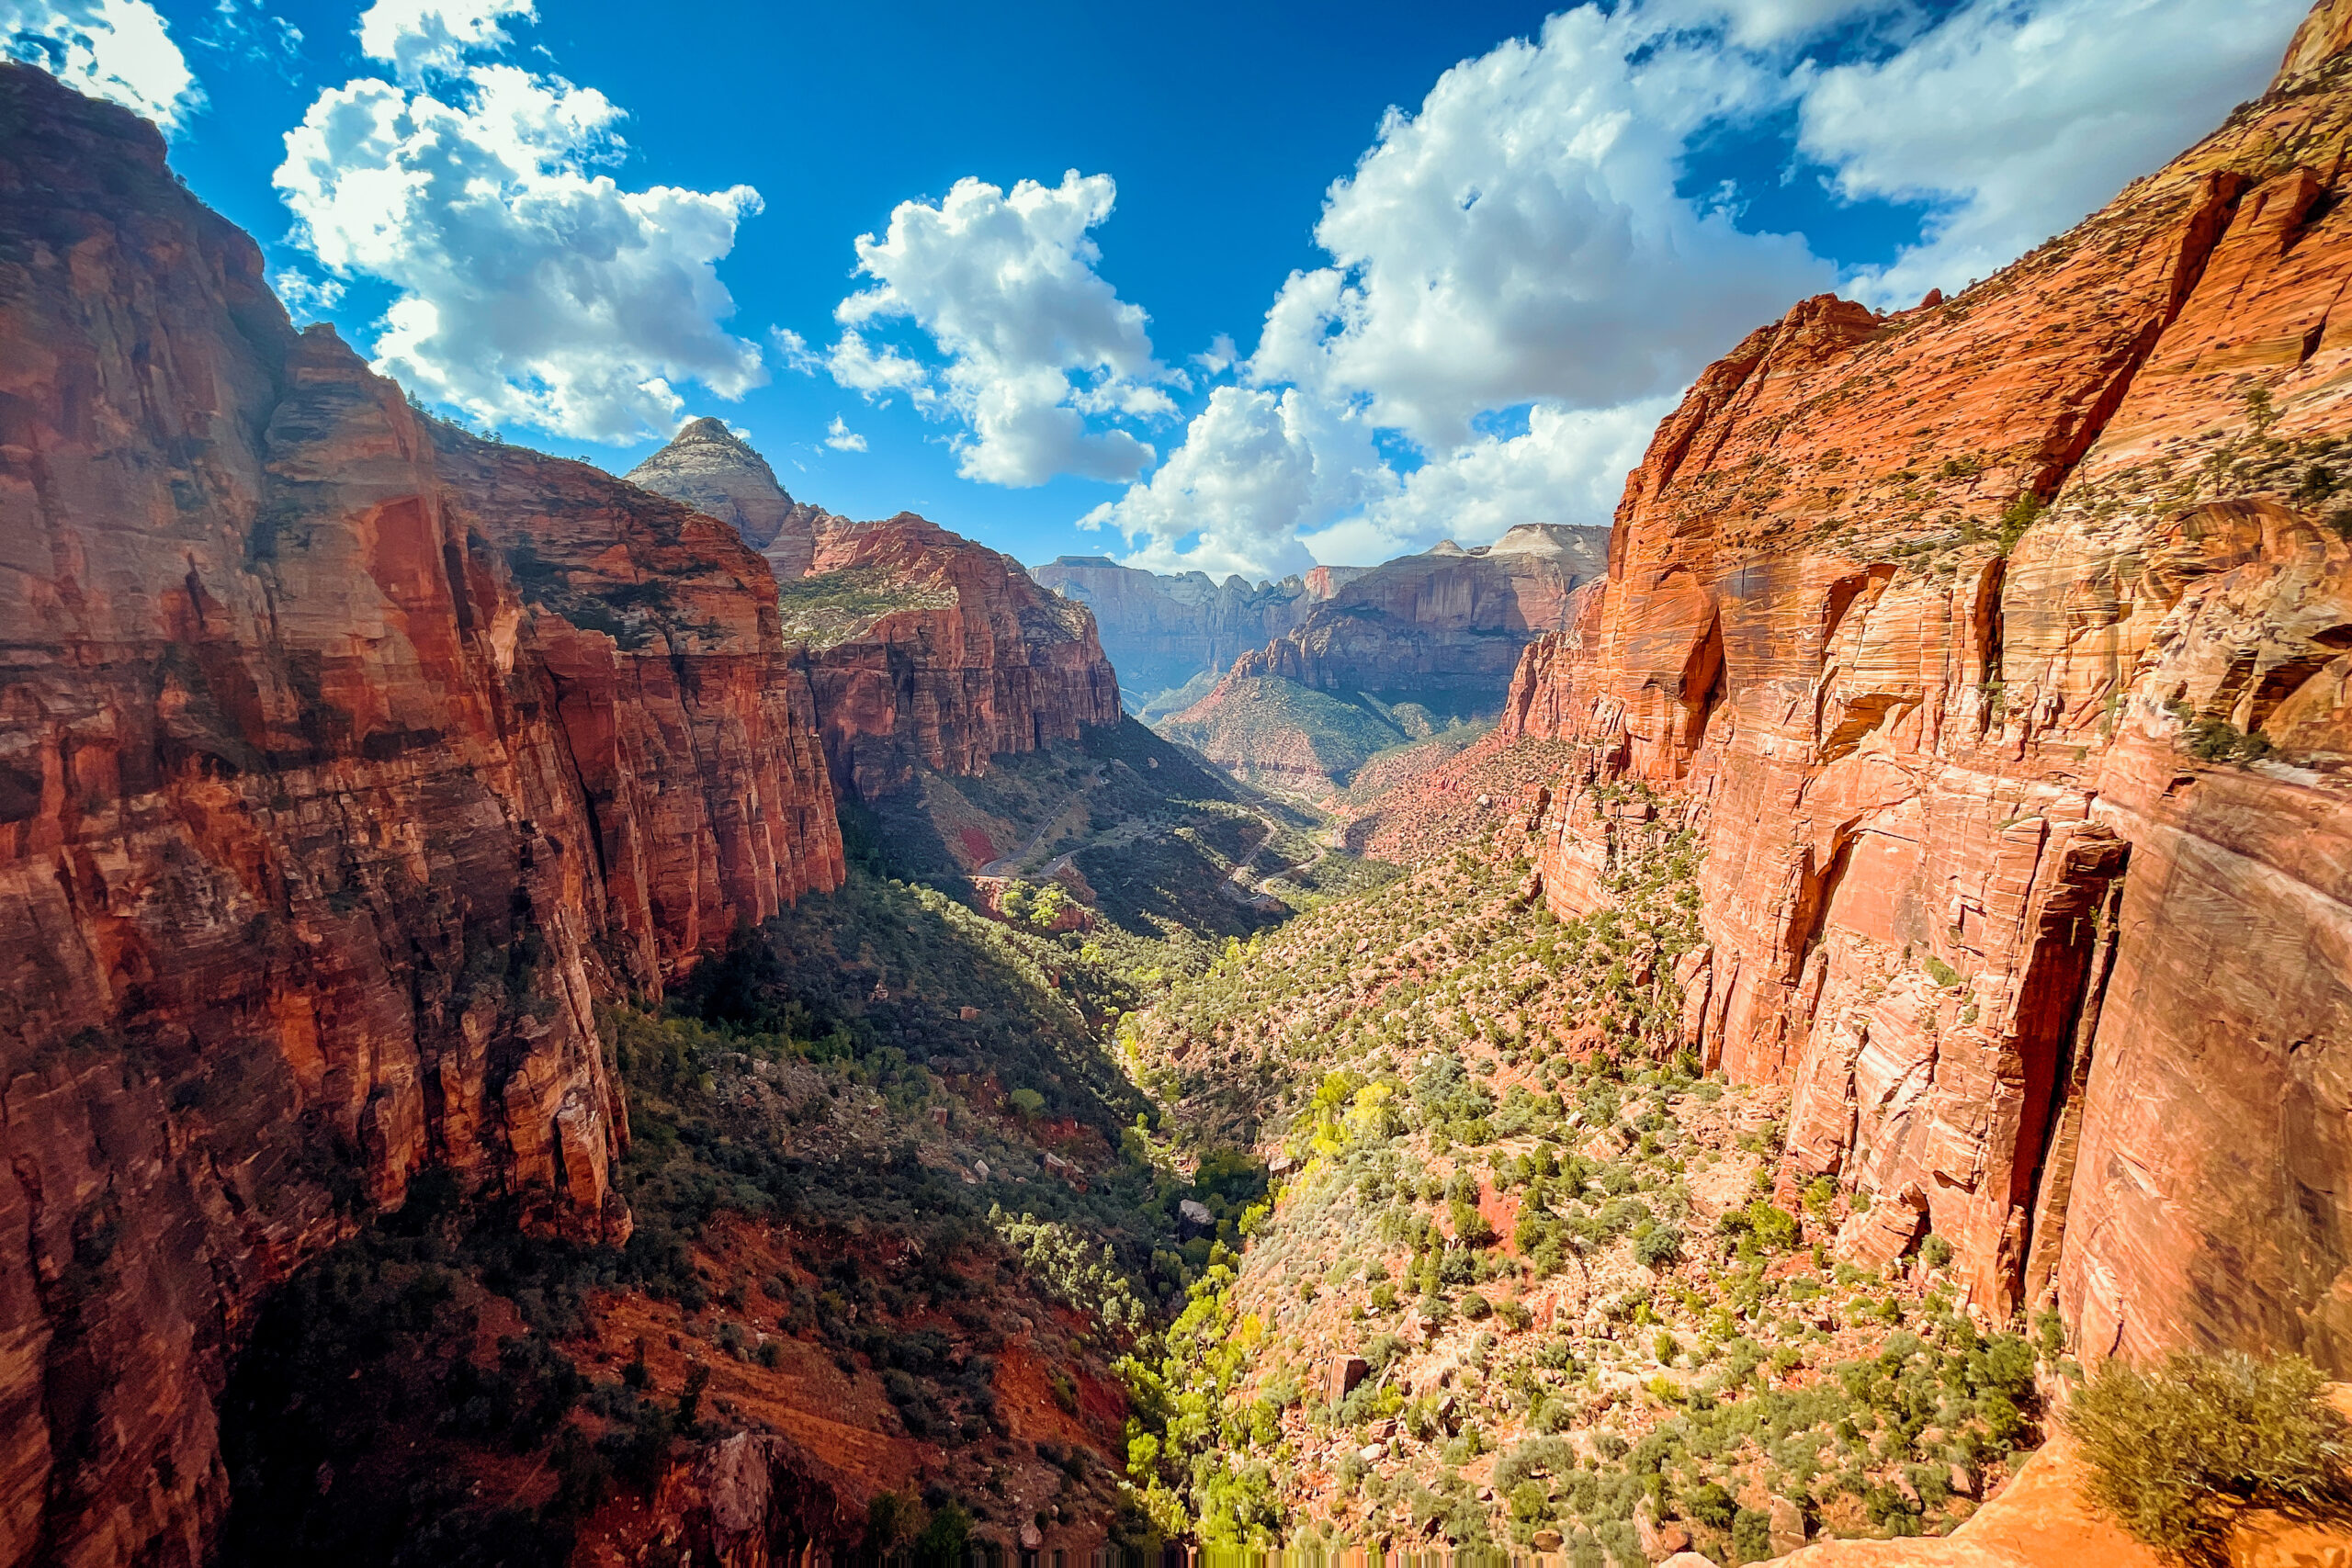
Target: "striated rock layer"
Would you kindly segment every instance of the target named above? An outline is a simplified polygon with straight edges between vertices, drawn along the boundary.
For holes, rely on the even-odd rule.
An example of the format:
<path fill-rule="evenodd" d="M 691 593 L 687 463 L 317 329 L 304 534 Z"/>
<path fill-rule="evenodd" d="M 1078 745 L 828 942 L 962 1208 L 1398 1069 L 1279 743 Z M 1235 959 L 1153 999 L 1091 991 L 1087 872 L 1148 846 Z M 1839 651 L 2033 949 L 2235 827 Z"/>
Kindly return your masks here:
<path fill-rule="evenodd" d="M 1012 558 L 967 540 L 910 513 L 861 524 L 829 517 L 818 536 L 812 577 L 786 590 L 788 606 L 811 633 L 806 656 L 836 788 L 866 799 L 910 783 L 918 768 L 964 774 L 982 772 L 992 754 L 1025 752 L 1079 736 L 1080 728 L 1120 722 L 1119 685 L 1087 608 L 1039 586 Z"/>
<path fill-rule="evenodd" d="M 594 1032 L 593 1002 L 624 986 L 650 992 L 735 924 L 842 874 L 810 694 L 780 636 L 769 570 L 724 525 L 598 473 L 434 428 L 323 327 L 298 334 L 265 284 L 258 250 L 172 178 L 154 129 L 19 64 L 0 65 L 0 1230 L 14 1265 L 0 1270 L 0 1563 L 195 1562 L 227 1497 L 213 1415 L 225 1355 L 262 1291 L 435 1163 L 561 1234 L 619 1240 L 629 1224 L 606 1179 L 628 1130 Z"/>
<path fill-rule="evenodd" d="M 1237 682 L 1272 675 L 1330 693 L 1366 693 L 1385 703 L 1414 701 L 1442 714 L 1490 712 L 1509 683 L 1522 649 L 1538 635 L 1563 627 L 1570 592 L 1603 570 L 1608 530 L 1522 524 L 1491 546 L 1468 552 L 1449 542 L 1421 555 L 1389 561 L 1339 586 L 1296 628 L 1237 660 L 1228 676 Z"/>
<path fill-rule="evenodd" d="M 2317 12 L 2271 94 L 2101 212 L 1962 297 L 1885 317 L 1830 297 L 1806 300 L 1710 368 L 1657 433 L 1621 505 L 1608 575 L 1519 666 L 1504 728 L 1576 741 L 1540 865 L 1550 903 L 1565 915 L 1590 908 L 1622 815 L 1680 811 L 1702 832 L 1705 952 L 1681 973 L 1690 1042 L 1736 1077 L 1791 1088 L 1785 1183 L 1835 1174 L 1879 1199 L 1846 1249 L 1874 1262 L 1936 1231 L 1956 1245 L 1975 1303 L 1996 1314 L 2054 1300 L 2089 1357 L 2181 1345 L 2298 1350 L 2341 1373 L 2352 1361 L 2352 350 L 2351 61 L 2337 53 L 2346 6 Z"/>
<path fill-rule="evenodd" d="M 1171 576 L 1121 566 L 1106 558 L 1064 556 L 1033 570 L 1036 581 L 1063 596 L 1085 604 L 1094 615 L 1104 649 L 1121 673 L 1123 689 L 1133 698 L 1148 697 L 1231 664 L 1236 659 L 1295 629 L 1317 604 L 1364 569 L 1317 568 L 1313 580 L 1294 576 L 1252 586 L 1237 575 L 1217 583 L 1200 571 Z"/>
<path fill-rule="evenodd" d="M 690 420 L 665 446 L 641 462 L 626 476 L 628 481 L 731 525 L 752 547 L 763 552 L 779 579 L 799 578 L 810 570 L 817 528 L 831 516 L 820 509 L 794 500 L 781 486 L 766 460 L 718 419 L 706 417 Z"/>

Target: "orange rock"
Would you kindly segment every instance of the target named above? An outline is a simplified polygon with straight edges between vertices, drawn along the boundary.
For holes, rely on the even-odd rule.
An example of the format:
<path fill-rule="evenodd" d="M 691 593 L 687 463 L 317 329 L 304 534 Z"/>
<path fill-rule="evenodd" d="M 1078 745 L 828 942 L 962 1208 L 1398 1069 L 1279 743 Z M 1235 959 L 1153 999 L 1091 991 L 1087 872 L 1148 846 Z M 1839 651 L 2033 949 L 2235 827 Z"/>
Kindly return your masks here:
<path fill-rule="evenodd" d="M 0 78 L 0 1229 L 17 1265 L 0 1270 L 0 1562 L 199 1561 L 228 1495 L 211 1401 L 259 1294 L 435 1166 L 518 1201 L 530 1224 L 582 1238 L 625 1239 L 629 1217 L 607 1179 L 628 1130 L 596 1035 L 593 1006 L 628 984 L 650 993 L 736 926 L 842 874 L 810 694 L 781 640 L 768 569 L 727 526 L 584 467 L 469 439 L 424 420 L 323 326 L 298 333 L 266 286 L 259 250 L 172 177 L 154 128 L 10 62 Z"/>
<path fill-rule="evenodd" d="M 1771 1561 L 1776 1568 L 2044 1568 L 2050 1564 L 2098 1564 L 2100 1568 L 2169 1568 L 2168 1561 L 2090 1508 L 2079 1495 L 2084 1472 L 2066 1438 L 2055 1436 L 2023 1464 L 2007 1486 L 1946 1538 L 1866 1541 L 1820 1541 Z M 2265 1512 L 2245 1515 L 2224 1544 L 2233 1568 L 2314 1568 L 2352 1560 L 2352 1533 L 2292 1523 Z"/>
<path fill-rule="evenodd" d="M 2352 28 L 2336 0 L 2314 12 L 2275 91 L 2086 222 L 1958 298 L 1887 318 L 1828 296 L 1803 302 L 1702 374 L 1628 482 L 1606 579 L 1521 660 L 1504 728 L 1573 742 L 1579 755 L 1553 791 L 1538 863 L 1545 898 L 1563 915 L 1594 908 L 1619 843 L 1598 786 L 1641 779 L 1702 833 L 1705 967 L 1686 977 L 1685 1039 L 1736 1078 L 1789 1088 L 1788 1156 L 1799 1175 L 1836 1174 L 1886 1201 L 1915 1188 L 1974 1302 L 1994 1315 L 2054 1296 L 2091 1356 L 2186 1343 L 2301 1350 L 2331 1368 L 2352 1369 L 2352 1101 L 2331 1043 L 2352 1039 L 2352 517 L 2341 492 L 2352 425 L 2352 209 L 2341 200 L 2352 136 L 2352 88 L 2343 69 L 2318 69 Z M 2273 748 L 2253 763 L 2222 755 L 2245 732 Z"/>
<path fill-rule="evenodd" d="M 919 767 L 967 775 L 983 770 L 991 755 L 1029 751 L 1079 737 L 1082 727 L 1116 724 L 1121 718 L 1117 678 L 1103 656 L 1090 611 L 1039 586 L 1012 558 L 964 539 L 910 513 L 872 524 L 827 518 L 817 540 L 813 575 L 854 569 L 917 604 L 881 615 L 844 640 L 805 654 L 836 788 L 865 799 L 903 785 Z"/>

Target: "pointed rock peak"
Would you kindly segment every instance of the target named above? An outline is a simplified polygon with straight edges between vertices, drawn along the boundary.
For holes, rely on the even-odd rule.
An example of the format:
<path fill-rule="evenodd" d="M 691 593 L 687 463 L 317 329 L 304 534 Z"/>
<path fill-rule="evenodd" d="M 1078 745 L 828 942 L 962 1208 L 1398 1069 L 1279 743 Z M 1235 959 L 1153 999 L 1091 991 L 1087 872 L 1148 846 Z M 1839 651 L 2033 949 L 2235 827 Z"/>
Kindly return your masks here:
<path fill-rule="evenodd" d="M 704 416 L 687 422 L 666 445 L 624 476 L 629 482 L 682 502 L 733 525 L 747 543 L 767 554 L 775 570 L 788 577 L 805 575 L 810 559 L 818 509 L 799 504 L 781 487 L 768 463 L 718 418 Z"/>
<path fill-rule="evenodd" d="M 756 457 L 756 454 L 743 439 L 715 416 L 701 416 L 690 421 L 677 431 L 670 444 L 672 448 L 693 444 L 711 444 L 729 447 Z"/>
<path fill-rule="evenodd" d="M 1455 557 L 1465 556 L 1469 553 L 1451 538 L 1443 540 L 1426 553 L 1432 556 Z"/>

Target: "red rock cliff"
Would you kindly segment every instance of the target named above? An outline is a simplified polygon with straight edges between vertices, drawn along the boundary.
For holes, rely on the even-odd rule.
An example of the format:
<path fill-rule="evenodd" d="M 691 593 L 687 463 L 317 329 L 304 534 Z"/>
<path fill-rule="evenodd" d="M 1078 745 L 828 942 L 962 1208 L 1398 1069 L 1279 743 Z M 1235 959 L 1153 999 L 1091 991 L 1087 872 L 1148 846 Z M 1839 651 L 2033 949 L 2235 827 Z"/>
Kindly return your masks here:
<path fill-rule="evenodd" d="M 1606 535 L 1602 529 L 1523 524 L 1493 545 L 1471 553 L 1449 543 L 1421 555 L 1395 559 L 1336 585 L 1295 630 L 1237 660 L 1228 675 L 1234 681 L 1274 675 L 1327 692 L 1367 692 L 1388 702 L 1416 701 L 1443 712 L 1492 712 L 1523 649 L 1538 635 L 1565 626 L 1570 592 L 1601 570 Z"/>
<path fill-rule="evenodd" d="M 918 767 L 959 773 L 982 772 L 992 754 L 1030 751 L 1121 718 L 1117 680 L 1101 648 L 1090 611 L 1038 585 L 1012 558 L 973 543 L 910 513 L 883 521 L 858 524 L 830 517 L 818 534 L 812 576 L 785 590 L 788 633 L 808 638 L 807 660 L 836 788 L 867 798 L 906 784 Z"/>
<path fill-rule="evenodd" d="M 1521 663 L 1505 725 L 1583 745 L 1554 809 L 1542 872 L 1556 910 L 1593 902 L 1614 813 L 1651 809 L 1599 785 L 1645 780 L 1703 834 L 1705 955 L 1684 972 L 1687 1032 L 1735 1077 L 1791 1086 L 1787 1179 L 1832 1172 L 1878 1197 L 1850 1250 L 1883 1257 L 1933 1229 L 1957 1245 L 1973 1298 L 1995 1312 L 2055 1298 L 2089 1356 L 2179 1344 L 2298 1349 L 2341 1373 L 2352 1361 L 2352 63 L 2307 30 L 2274 93 L 2098 214 L 1960 298 L 1885 318 L 1829 297 L 1805 301 L 1710 368 L 1657 434 L 1621 505 L 1606 585 Z"/>
<path fill-rule="evenodd" d="M 212 1413 L 224 1359 L 259 1292 L 436 1163 L 562 1233 L 619 1239 L 628 1223 L 605 1178 L 627 1127 L 594 1034 L 593 1002 L 623 983 L 650 989 L 734 924 L 842 873 L 810 702 L 779 638 L 767 568 L 723 525 L 585 468 L 435 431 L 324 328 L 297 334 L 266 286 L 256 248 L 175 183 L 154 130 L 19 64 L 0 67 L 0 1234 L 15 1264 L 0 1270 L 0 1564 L 196 1562 L 227 1496 Z"/>

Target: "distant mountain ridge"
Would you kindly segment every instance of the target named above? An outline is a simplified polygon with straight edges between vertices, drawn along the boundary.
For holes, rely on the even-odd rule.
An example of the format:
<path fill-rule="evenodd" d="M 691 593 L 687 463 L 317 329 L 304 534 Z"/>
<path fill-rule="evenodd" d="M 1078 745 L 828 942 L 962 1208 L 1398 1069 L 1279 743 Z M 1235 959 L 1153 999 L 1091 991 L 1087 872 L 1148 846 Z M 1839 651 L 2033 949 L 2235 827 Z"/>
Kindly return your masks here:
<path fill-rule="evenodd" d="M 1315 604 L 1371 568 L 1317 567 L 1313 572 L 1254 584 L 1235 574 L 1219 582 L 1202 571 L 1167 575 L 1122 565 L 1104 556 L 1064 556 L 1032 570 L 1032 576 L 1045 587 L 1092 609 L 1106 652 L 1119 671 L 1122 693 L 1131 708 L 1141 710 L 1154 695 L 1181 686 L 1204 672 L 1222 671 L 1243 654 L 1296 627 Z"/>
<path fill-rule="evenodd" d="M 1297 626 L 1238 658 L 1213 692 L 1164 721 L 1165 731 L 1230 769 L 1311 793 L 1343 781 L 1376 750 L 1425 737 L 1447 722 L 1499 711 L 1522 650 L 1537 638 L 1570 625 L 1575 591 L 1606 572 L 1609 529 L 1530 523 L 1513 527 L 1491 546 L 1465 548 L 1450 539 L 1419 555 L 1399 558 L 1352 578 L 1309 608 Z"/>

